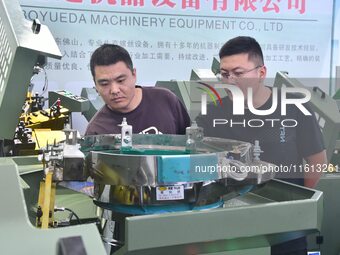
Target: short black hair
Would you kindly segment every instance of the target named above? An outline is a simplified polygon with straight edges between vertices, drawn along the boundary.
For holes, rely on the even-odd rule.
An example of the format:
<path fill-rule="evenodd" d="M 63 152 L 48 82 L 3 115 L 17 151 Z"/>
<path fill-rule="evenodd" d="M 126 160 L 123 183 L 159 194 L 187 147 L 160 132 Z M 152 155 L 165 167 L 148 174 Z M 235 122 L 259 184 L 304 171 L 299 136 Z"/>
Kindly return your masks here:
<path fill-rule="evenodd" d="M 248 59 L 259 63 L 256 63 L 263 66 L 264 62 L 262 50 L 259 44 L 254 38 L 246 36 L 239 36 L 234 38 L 227 41 L 222 47 L 219 52 L 219 56 L 221 60 L 223 57 L 230 56 L 243 53 L 248 54 Z"/>
<path fill-rule="evenodd" d="M 125 63 L 128 68 L 133 72 L 133 64 L 130 56 L 126 49 L 118 45 L 112 44 L 103 44 L 93 52 L 93 53 L 90 60 L 90 67 L 93 78 L 95 77 L 95 66 L 100 66 L 100 65 L 104 66 L 108 65 L 115 64 L 121 61 Z"/>

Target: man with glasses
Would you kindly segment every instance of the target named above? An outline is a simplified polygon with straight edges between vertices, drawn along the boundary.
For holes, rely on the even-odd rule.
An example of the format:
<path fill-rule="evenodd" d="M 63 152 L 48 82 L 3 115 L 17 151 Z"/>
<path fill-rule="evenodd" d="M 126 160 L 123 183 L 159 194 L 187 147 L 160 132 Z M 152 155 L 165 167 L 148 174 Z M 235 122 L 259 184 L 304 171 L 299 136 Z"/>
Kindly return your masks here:
<path fill-rule="evenodd" d="M 286 115 L 281 114 L 281 96 L 278 92 L 278 107 L 274 112 L 268 115 L 261 115 L 255 114 L 247 108 L 248 94 L 248 88 L 252 89 L 251 97 L 253 107 L 257 110 L 265 110 L 270 109 L 273 103 L 273 88 L 263 85 L 267 70 L 263 60 L 263 54 L 260 46 L 256 40 L 250 37 L 240 36 L 227 41 L 219 51 L 220 63 L 220 71 L 218 76 L 223 83 L 234 85 L 242 91 L 245 101 L 245 107 L 244 114 L 238 115 L 233 115 L 233 95 L 229 89 L 226 97 L 222 99 L 222 105 L 217 106 L 210 104 L 207 108 L 207 114 L 198 116 L 196 120 L 199 126 L 204 127 L 204 136 L 210 136 L 240 140 L 253 143 L 258 140 L 262 151 L 261 160 L 273 163 L 279 166 L 295 167 L 300 170 L 304 159 L 309 166 L 325 165 L 327 161 L 321 133 L 314 114 L 307 103 L 303 105 L 313 114 L 306 117 L 295 105 L 287 105 Z M 306 255 L 306 238 L 301 238 L 282 244 L 273 246 L 271 254 L 298 255 Z M 301 172 L 292 176 L 286 173 L 277 173 L 276 176 L 281 179 L 309 187 L 314 187 L 320 177 L 319 173 L 314 172 L 305 173 Z M 282 124 L 284 119 L 296 120 L 297 125 L 293 127 L 288 127 Z M 297 95 L 291 95 L 294 99 Z"/>
<path fill-rule="evenodd" d="M 123 48 L 117 45 L 111 44 L 104 44 L 94 51 L 91 57 L 90 64 L 91 71 L 96 88 L 98 92 L 103 99 L 105 104 L 95 115 L 91 120 L 84 135 L 108 134 L 121 133 L 121 125 L 124 116 L 129 124 L 133 126 L 133 133 L 166 134 L 185 134 L 186 127 L 190 126 L 190 118 L 185 108 L 179 99 L 170 91 L 164 88 L 152 87 L 143 87 L 136 85 L 137 75 L 130 56 L 128 52 Z"/>

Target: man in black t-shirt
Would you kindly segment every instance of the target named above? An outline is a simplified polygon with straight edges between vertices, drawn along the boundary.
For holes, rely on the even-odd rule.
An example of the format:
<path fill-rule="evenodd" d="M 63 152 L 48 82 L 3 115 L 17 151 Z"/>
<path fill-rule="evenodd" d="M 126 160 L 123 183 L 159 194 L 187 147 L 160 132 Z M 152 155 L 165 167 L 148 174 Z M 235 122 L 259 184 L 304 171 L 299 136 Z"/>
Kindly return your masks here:
<path fill-rule="evenodd" d="M 314 188 L 320 177 L 320 173 L 311 171 L 307 172 L 300 171 L 304 159 L 309 166 L 325 165 L 327 161 L 321 133 L 313 112 L 309 108 L 308 103 L 303 105 L 312 115 L 304 115 L 296 105 L 287 105 L 286 116 L 281 111 L 281 91 L 276 95 L 278 99 L 277 109 L 268 115 L 258 115 L 254 109 L 263 111 L 272 108 L 275 88 L 266 87 L 263 83 L 267 71 L 263 59 L 263 54 L 260 46 L 256 40 L 250 37 L 241 36 L 232 39 L 225 43 L 220 50 L 220 71 L 219 75 L 223 83 L 234 85 L 242 91 L 246 102 L 252 99 L 253 109 L 248 109 L 246 103 L 243 115 L 233 115 L 233 100 L 236 101 L 236 96 L 227 90 L 228 97 L 222 99 L 222 104 L 218 106 L 208 105 L 206 115 L 199 115 L 196 120 L 198 125 L 204 128 L 204 135 L 240 140 L 253 143 L 258 140 L 262 149 L 261 159 L 281 166 L 295 167 L 300 174 L 288 175 L 282 172 L 277 174 L 278 178 Z M 270 254 L 295 255 L 305 255 L 307 251 L 305 237 L 289 242 L 273 246 Z M 296 125 L 288 124 L 287 119 L 293 120 Z M 248 97 L 248 88 L 253 89 Z"/>
<path fill-rule="evenodd" d="M 85 132 L 85 135 L 116 134 L 122 133 L 120 125 L 125 117 L 127 122 L 132 127 L 132 133 L 155 134 L 185 134 L 186 127 L 190 126 L 190 118 L 185 108 L 181 102 L 173 93 L 166 89 L 162 88 L 136 86 L 136 70 L 133 66 L 131 58 L 128 52 L 123 48 L 117 45 L 109 44 L 104 44 L 94 51 L 91 57 L 90 64 L 91 71 L 96 88 L 98 92 L 106 104 L 93 116 Z M 119 196 L 125 198 L 130 196 L 134 193 L 130 191 L 137 187 L 117 186 L 111 186 L 110 188 L 104 189 L 102 184 L 96 183 L 95 190 L 104 190 L 108 200 L 115 199 L 115 189 L 119 190 Z M 119 230 L 123 228 L 120 221 L 114 223 L 115 229 L 113 238 L 113 235 L 111 224 L 105 224 L 103 231 L 108 239 L 115 238 L 123 238 Z M 117 218 L 110 217 L 111 213 L 109 210 L 105 210 L 105 218 L 110 221 L 115 221 Z M 91 175 L 103 177 L 103 172 L 93 169 Z M 114 249 L 115 247 L 107 245 L 109 250 Z"/>
<path fill-rule="evenodd" d="M 97 91 L 104 100 L 105 104 L 95 115 L 91 120 L 84 135 L 107 134 L 121 133 L 118 125 L 122 123 L 123 117 L 127 118 L 127 123 L 133 127 L 133 133 L 156 134 L 185 134 L 186 127 L 190 126 L 190 118 L 185 108 L 178 98 L 171 91 L 161 88 L 136 86 L 136 70 L 133 66 L 131 58 L 128 52 L 123 48 L 117 45 L 109 44 L 104 44 L 94 51 L 91 57 L 90 64 L 91 71 Z"/>

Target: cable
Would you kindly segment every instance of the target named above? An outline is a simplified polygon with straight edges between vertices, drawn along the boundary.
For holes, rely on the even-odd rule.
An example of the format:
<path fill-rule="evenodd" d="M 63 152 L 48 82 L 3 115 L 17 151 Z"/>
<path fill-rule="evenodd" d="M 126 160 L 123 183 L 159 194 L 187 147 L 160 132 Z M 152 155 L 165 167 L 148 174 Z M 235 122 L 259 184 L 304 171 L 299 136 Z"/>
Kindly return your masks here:
<path fill-rule="evenodd" d="M 239 181 L 243 181 L 248 176 L 248 172 L 245 169 L 245 164 L 237 160 L 230 160 L 229 158 L 229 161 L 230 171 L 227 172 L 227 176 L 235 180 Z M 236 167 L 236 169 L 233 169 L 232 166 Z M 237 171 L 234 171 L 235 170 Z"/>
<path fill-rule="evenodd" d="M 72 210 L 68 208 L 61 207 L 59 208 L 60 207 L 55 207 L 54 211 L 56 212 L 61 211 L 59 212 L 66 211 L 70 212 L 69 219 L 69 223 L 74 215 L 77 221 L 79 225 L 80 223 L 81 225 L 81 221 L 77 214 Z"/>
<path fill-rule="evenodd" d="M 42 67 L 41 69 L 44 71 L 45 80 L 44 78 L 44 85 L 42 93 L 39 95 L 42 96 L 48 89 L 48 79 L 46 70 Z"/>
<path fill-rule="evenodd" d="M 241 153 L 241 157 L 243 157 L 248 153 L 252 146 L 250 143 L 243 143 L 241 144 L 236 147 Z"/>
<path fill-rule="evenodd" d="M 32 82 L 35 76 L 36 75 L 40 73 L 42 70 L 44 73 L 44 86 L 43 86 L 41 94 L 40 93 L 39 97 L 43 97 L 42 96 L 48 89 L 48 76 L 46 70 L 45 71 L 44 67 L 36 66 L 34 66 L 33 71 L 33 75 L 30 80 L 30 84 L 32 84 L 32 88 L 30 89 L 33 89 L 33 84 Z"/>
<path fill-rule="evenodd" d="M 74 211 L 68 208 L 65 208 L 65 211 L 69 211 L 71 213 L 70 216 L 70 222 L 73 216 L 73 214 L 76 218 L 78 222 L 78 224 L 81 224 L 81 220 L 80 219 Z"/>

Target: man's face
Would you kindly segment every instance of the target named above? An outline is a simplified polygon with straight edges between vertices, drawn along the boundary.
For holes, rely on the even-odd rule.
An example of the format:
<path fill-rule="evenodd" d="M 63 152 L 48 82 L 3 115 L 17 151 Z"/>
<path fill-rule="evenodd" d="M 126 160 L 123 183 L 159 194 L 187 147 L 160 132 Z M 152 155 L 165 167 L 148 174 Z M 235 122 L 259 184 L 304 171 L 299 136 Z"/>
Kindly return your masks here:
<path fill-rule="evenodd" d="M 105 66 L 95 66 L 95 77 L 94 77 L 96 88 L 99 94 L 100 94 L 104 101 L 112 110 L 120 112 L 128 112 L 132 110 L 136 107 L 136 92 L 135 88 L 136 78 L 136 73 L 135 69 L 131 71 L 124 62 L 121 61 L 111 65 Z"/>
<path fill-rule="evenodd" d="M 254 61 L 249 60 L 247 53 L 239 54 L 223 57 L 220 61 L 220 72 L 224 83 L 235 85 L 241 89 L 246 99 L 247 97 L 247 90 L 249 87 L 253 89 L 253 94 L 255 94 L 262 85 L 263 87 L 263 80 L 266 75 L 266 67 L 258 63 L 254 63 Z"/>

